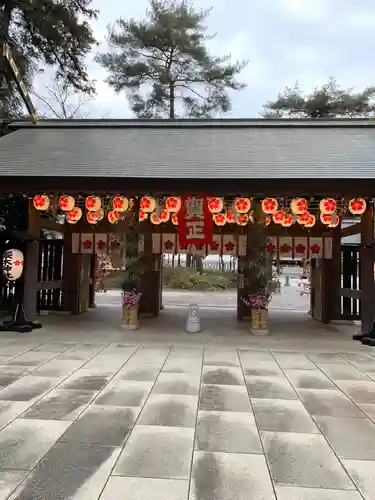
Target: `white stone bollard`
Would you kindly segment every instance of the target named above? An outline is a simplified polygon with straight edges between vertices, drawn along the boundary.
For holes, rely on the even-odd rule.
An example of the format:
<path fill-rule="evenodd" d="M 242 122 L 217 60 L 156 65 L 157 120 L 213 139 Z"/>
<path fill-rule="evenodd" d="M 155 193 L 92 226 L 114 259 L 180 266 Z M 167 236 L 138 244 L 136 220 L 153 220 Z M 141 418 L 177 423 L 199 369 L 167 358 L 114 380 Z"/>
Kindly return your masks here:
<path fill-rule="evenodd" d="M 188 309 L 188 315 L 185 327 L 186 332 L 191 333 L 199 333 L 201 330 L 201 325 L 199 311 L 199 306 L 196 304 L 189 304 Z"/>

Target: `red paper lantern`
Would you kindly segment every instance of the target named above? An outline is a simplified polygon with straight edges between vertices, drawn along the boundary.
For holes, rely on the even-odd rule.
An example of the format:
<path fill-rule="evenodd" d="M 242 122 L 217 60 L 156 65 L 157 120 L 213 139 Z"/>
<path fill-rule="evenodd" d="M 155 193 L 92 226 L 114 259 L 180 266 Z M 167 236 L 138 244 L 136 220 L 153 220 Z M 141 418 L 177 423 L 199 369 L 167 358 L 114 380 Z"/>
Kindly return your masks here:
<path fill-rule="evenodd" d="M 235 210 L 230 209 L 228 210 L 227 210 L 225 214 L 226 218 L 226 221 L 229 223 L 235 223 L 236 221 L 236 215 L 234 211 Z"/>
<path fill-rule="evenodd" d="M 140 209 L 144 211 L 146 213 L 150 213 L 154 211 L 156 207 L 156 201 L 153 197 L 145 196 L 140 200 Z"/>
<path fill-rule="evenodd" d="M 75 224 L 76 223 L 81 219 L 82 215 L 82 209 L 79 207 L 74 207 L 71 211 L 67 212 L 66 217 L 67 222 L 71 224 Z"/>
<path fill-rule="evenodd" d="M 85 206 L 88 211 L 92 211 L 94 212 L 98 211 L 101 207 L 101 201 L 100 197 L 94 196 L 89 196 L 86 198 L 85 205 Z"/>
<path fill-rule="evenodd" d="M 294 220 L 292 215 L 290 214 L 286 214 L 284 218 L 283 220 L 282 218 L 281 225 L 283 227 L 289 227 L 293 225 Z"/>
<path fill-rule="evenodd" d="M 266 214 L 270 214 L 271 215 L 275 213 L 277 211 L 278 207 L 278 202 L 276 198 L 265 198 L 261 203 L 263 212 Z"/>
<path fill-rule="evenodd" d="M 90 224 L 97 224 L 98 221 L 97 216 L 97 212 L 88 212 L 86 215 L 87 222 Z"/>
<path fill-rule="evenodd" d="M 304 211 L 298 218 L 298 223 L 302 225 L 305 225 L 310 219 L 311 214 L 307 211 Z"/>
<path fill-rule="evenodd" d="M 310 228 L 314 226 L 316 222 L 316 219 L 314 215 L 310 214 L 309 217 L 308 221 L 304 224 L 306 228 Z"/>
<path fill-rule="evenodd" d="M 265 224 L 266 226 L 270 225 L 270 224 L 272 220 L 272 219 L 271 215 L 266 215 L 265 220 Z"/>
<path fill-rule="evenodd" d="M 208 198 L 208 209 L 209 209 L 211 213 L 216 214 L 220 213 L 223 209 L 224 205 L 224 201 L 223 198 L 219 197 L 212 197 Z"/>
<path fill-rule="evenodd" d="M 336 213 L 336 218 L 335 216 L 330 224 L 328 224 L 329 229 L 330 228 L 334 228 L 338 226 L 340 222 L 340 218 Z"/>
<path fill-rule="evenodd" d="M 144 221 L 148 218 L 148 214 L 143 210 L 139 210 L 139 222 L 143 222 Z"/>
<path fill-rule="evenodd" d="M 104 211 L 103 209 L 99 209 L 99 210 L 93 213 L 96 215 L 97 219 L 98 222 L 102 220 L 103 220 L 104 216 Z"/>
<path fill-rule="evenodd" d="M 34 208 L 40 211 L 47 211 L 50 205 L 50 201 L 49 197 L 45 194 L 42 194 L 34 196 L 33 201 Z"/>
<path fill-rule="evenodd" d="M 108 221 L 112 224 L 114 224 L 118 222 L 120 217 L 120 213 L 114 210 L 108 212 L 107 217 Z"/>
<path fill-rule="evenodd" d="M 366 201 L 362 198 L 354 198 L 349 201 L 348 207 L 350 212 L 354 215 L 362 215 L 366 210 L 367 205 Z"/>
<path fill-rule="evenodd" d="M 62 195 L 64 196 L 60 196 L 59 201 L 59 206 L 61 210 L 68 212 L 72 210 L 74 210 L 73 209 L 75 205 L 75 201 L 74 197 L 66 195 Z"/>
<path fill-rule="evenodd" d="M 170 212 L 166 209 L 164 210 L 162 210 L 159 216 L 161 222 L 165 222 L 169 221 L 170 217 Z"/>
<path fill-rule="evenodd" d="M 251 202 L 249 198 L 236 198 L 234 202 L 234 206 L 236 211 L 240 214 L 244 214 L 248 212 L 250 210 L 251 206 Z"/>
<path fill-rule="evenodd" d="M 283 210 L 277 210 L 277 211 L 273 213 L 273 222 L 277 224 L 281 224 L 282 222 L 285 218 L 285 211 Z"/>
<path fill-rule="evenodd" d="M 333 214 L 327 213 L 321 213 L 320 218 L 320 222 L 321 220 L 322 224 L 327 225 L 331 224 L 335 221 L 334 220 Z"/>
<path fill-rule="evenodd" d="M 320 201 L 320 210 L 322 214 L 331 214 L 335 212 L 337 207 L 337 203 L 335 199 L 331 198 L 325 198 Z"/>
<path fill-rule="evenodd" d="M 307 207 L 308 203 L 306 199 L 302 198 L 294 198 L 290 204 L 292 212 L 296 215 L 299 215 L 303 213 L 307 210 Z"/>
<path fill-rule="evenodd" d="M 172 213 L 176 213 L 180 210 L 181 206 L 181 198 L 179 197 L 168 197 L 166 201 L 166 209 L 167 211 Z"/>
<path fill-rule="evenodd" d="M 161 224 L 160 216 L 156 212 L 152 212 L 150 216 L 150 220 L 152 224 L 157 225 Z"/>
<path fill-rule="evenodd" d="M 127 211 L 129 206 L 129 202 L 127 198 L 119 195 L 117 195 L 112 199 L 112 204 L 113 210 L 121 213 Z"/>
<path fill-rule="evenodd" d="M 223 226 L 226 224 L 227 220 L 226 219 L 226 215 L 223 213 L 219 213 L 221 214 L 215 214 L 213 215 L 213 219 L 216 225 L 219 226 Z"/>
<path fill-rule="evenodd" d="M 177 214 L 173 214 L 171 219 L 174 226 L 175 224 L 177 227 L 178 223 L 178 216 Z"/>
<path fill-rule="evenodd" d="M 246 226 L 248 224 L 249 220 L 249 216 L 246 214 L 240 214 L 237 218 L 237 224 L 241 226 Z"/>

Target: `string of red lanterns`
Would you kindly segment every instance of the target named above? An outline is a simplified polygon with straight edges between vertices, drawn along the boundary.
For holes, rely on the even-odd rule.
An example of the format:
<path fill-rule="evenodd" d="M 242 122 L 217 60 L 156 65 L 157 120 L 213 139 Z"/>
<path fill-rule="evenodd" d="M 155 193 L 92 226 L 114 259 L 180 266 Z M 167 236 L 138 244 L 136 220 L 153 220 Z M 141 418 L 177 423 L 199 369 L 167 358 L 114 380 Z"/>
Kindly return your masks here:
<path fill-rule="evenodd" d="M 262 211 L 266 215 L 265 222 L 267 226 L 272 222 L 286 228 L 296 223 L 311 229 L 316 223 L 317 217 L 308 211 L 308 200 L 304 198 L 293 198 L 286 209 L 276 198 L 264 198 L 261 202 Z M 241 226 L 245 226 L 254 219 L 251 214 L 252 204 L 251 198 L 241 197 L 235 198 L 231 206 L 225 209 L 224 197 L 209 197 L 208 202 L 208 208 L 212 214 L 214 223 L 218 226 L 236 223 Z M 167 197 L 162 205 L 156 198 L 149 196 L 143 196 L 140 200 L 140 207 L 138 215 L 138 219 L 141 223 L 149 218 L 151 223 L 157 225 L 171 221 L 173 225 L 178 225 L 178 213 L 181 207 L 181 198 L 175 196 Z M 323 198 L 319 203 L 319 219 L 321 223 L 331 228 L 336 227 L 340 221 L 340 217 L 338 213 L 338 202 L 333 198 Z M 71 224 L 76 224 L 83 216 L 82 209 L 76 205 L 76 199 L 70 195 L 61 195 L 58 200 L 58 208 L 64 212 L 66 221 Z M 102 200 L 99 196 L 92 195 L 85 197 L 86 221 L 91 224 L 98 224 L 105 216 Z M 121 219 L 121 214 L 129 210 L 130 204 L 129 199 L 121 195 L 115 195 L 111 201 L 111 208 L 107 213 L 107 218 L 110 223 L 115 224 Z M 362 215 L 366 210 L 367 204 L 365 199 L 357 197 L 349 200 L 347 206 L 348 211 L 354 215 Z M 51 198 L 46 194 L 40 194 L 33 197 L 33 206 L 40 211 L 46 211 L 50 209 L 52 202 Z"/>

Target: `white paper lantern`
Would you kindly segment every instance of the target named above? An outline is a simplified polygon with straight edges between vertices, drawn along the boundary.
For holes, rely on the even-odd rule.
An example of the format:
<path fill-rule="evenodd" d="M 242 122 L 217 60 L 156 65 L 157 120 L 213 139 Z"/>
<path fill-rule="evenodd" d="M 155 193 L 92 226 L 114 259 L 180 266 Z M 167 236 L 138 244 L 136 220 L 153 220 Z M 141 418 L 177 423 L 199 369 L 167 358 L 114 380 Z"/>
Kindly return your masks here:
<path fill-rule="evenodd" d="M 23 253 L 19 250 L 15 249 L 9 249 L 4 252 L 2 262 L 2 269 L 4 277 L 8 280 L 14 281 L 20 278 L 23 272 L 24 262 L 24 257 Z"/>

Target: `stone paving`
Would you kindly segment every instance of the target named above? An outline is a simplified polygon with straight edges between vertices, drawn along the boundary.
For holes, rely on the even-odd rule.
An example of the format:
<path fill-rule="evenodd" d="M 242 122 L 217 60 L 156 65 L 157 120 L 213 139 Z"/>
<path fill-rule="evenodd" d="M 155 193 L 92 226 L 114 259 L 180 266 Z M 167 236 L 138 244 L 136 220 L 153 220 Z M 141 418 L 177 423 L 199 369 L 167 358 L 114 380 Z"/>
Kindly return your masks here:
<path fill-rule="evenodd" d="M 362 350 L 351 342 L 352 350 L 344 352 L 297 351 L 223 346 L 111 343 L 64 341 L 32 342 L 33 336 L 12 341 L 3 341 L 0 348 L 0 500 L 205 500 L 374 500 L 375 494 L 375 350 Z"/>

